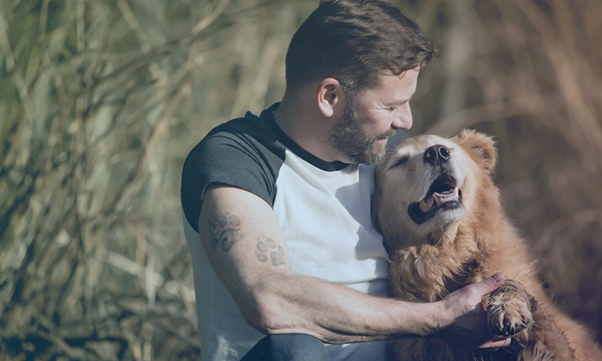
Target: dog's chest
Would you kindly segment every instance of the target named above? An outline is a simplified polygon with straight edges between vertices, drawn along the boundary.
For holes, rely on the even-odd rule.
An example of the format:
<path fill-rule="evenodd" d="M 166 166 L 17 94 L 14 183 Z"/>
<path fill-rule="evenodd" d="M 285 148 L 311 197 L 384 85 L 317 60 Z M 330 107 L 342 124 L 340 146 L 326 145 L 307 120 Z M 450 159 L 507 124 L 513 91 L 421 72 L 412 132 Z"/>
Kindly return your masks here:
<path fill-rule="evenodd" d="M 413 301 L 433 302 L 442 299 L 452 292 L 465 286 L 482 280 L 482 268 L 477 253 L 470 253 L 461 258 L 449 256 L 452 252 L 429 245 L 423 245 L 419 247 L 411 247 L 398 250 L 394 253 L 390 270 L 390 279 L 394 296 Z"/>
<path fill-rule="evenodd" d="M 444 280 L 445 284 L 446 292 L 451 293 L 470 284 L 480 282 L 483 278 L 481 274 L 481 267 L 479 261 L 476 259 L 470 261 L 463 264 L 456 273 L 452 274 L 452 277 L 449 277 Z"/>

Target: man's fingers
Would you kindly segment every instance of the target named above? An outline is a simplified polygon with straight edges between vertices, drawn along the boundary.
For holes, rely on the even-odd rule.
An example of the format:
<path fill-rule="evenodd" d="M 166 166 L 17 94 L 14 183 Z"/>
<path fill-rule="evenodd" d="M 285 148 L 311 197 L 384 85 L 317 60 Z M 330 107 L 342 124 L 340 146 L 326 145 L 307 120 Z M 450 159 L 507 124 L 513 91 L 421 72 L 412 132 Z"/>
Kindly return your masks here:
<path fill-rule="evenodd" d="M 499 339 L 499 337 L 497 337 L 492 340 L 480 346 L 479 347 L 479 348 L 484 349 L 495 349 L 509 346 L 511 342 L 511 338 L 507 337 L 508 338 Z"/>
<path fill-rule="evenodd" d="M 505 278 L 503 273 L 499 272 L 489 278 L 478 283 L 474 285 L 478 293 L 482 296 L 489 294 L 499 288 L 503 283 Z"/>

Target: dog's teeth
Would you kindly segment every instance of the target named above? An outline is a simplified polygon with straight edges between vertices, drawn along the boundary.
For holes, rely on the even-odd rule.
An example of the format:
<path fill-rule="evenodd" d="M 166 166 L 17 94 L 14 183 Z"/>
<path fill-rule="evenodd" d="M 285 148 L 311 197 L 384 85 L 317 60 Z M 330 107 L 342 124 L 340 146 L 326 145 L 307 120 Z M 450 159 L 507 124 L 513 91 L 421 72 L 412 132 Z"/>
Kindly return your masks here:
<path fill-rule="evenodd" d="M 438 205 L 439 205 L 446 202 L 457 200 L 459 199 L 458 191 L 457 187 L 456 189 L 455 187 L 453 191 L 445 192 L 440 192 L 442 193 L 435 192 L 432 197 L 436 200 L 437 204 Z"/>

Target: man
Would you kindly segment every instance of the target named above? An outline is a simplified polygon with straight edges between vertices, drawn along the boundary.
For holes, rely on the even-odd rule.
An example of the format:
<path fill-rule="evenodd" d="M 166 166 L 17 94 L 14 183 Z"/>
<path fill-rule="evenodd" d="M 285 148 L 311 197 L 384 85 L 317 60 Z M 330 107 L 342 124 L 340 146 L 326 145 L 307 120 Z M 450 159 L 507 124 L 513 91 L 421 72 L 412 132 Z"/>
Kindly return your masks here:
<path fill-rule="evenodd" d="M 322 1 L 293 37 L 286 58 L 287 90 L 282 102 L 264 110 L 259 117 L 251 113 L 215 128 L 191 151 L 183 169 L 182 194 L 186 235 L 193 261 L 203 360 L 343 360 L 386 359 L 385 340 L 398 337 L 437 337 L 470 348 L 508 346 L 509 339 L 492 341 L 486 330 L 481 298 L 501 285 L 503 276 L 464 288 L 436 303 L 416 304 L 388 298 L 388 257 L 380 236 L 371 223 L 369 206 L 373 183 L 374 164 L 384 155 L 387 142 L 399 129 L 410 129 L 412 122 L 409 101 L 414 93 L 419 72 L 436 51 L 415 24 L 390 5 L 376 0 L 348 1 Z M 408 136 L 401 130 L 391 143 Z"/>

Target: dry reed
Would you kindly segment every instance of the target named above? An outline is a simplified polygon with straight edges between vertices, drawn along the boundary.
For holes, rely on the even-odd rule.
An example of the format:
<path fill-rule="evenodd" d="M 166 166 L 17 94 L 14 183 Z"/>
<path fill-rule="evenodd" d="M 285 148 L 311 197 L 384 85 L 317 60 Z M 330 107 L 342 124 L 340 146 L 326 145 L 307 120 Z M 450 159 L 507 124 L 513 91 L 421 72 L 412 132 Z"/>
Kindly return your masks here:
<path fill-rule="evenodd" d="M 198 339 L 190 257 L 182 235 L 179 202 L 179 175 L 186 153 L 213 126 L 249 110 L 257 112 L 283 96 L 284 54 L 292 33 L 316 5 L 315 1 L 204 0 L 200 1 L 123 0 L 93 1 L 0 0 L 0 359 L 117 359 L 138 360 L 197 359 L 201 346 Z M 509 211 L 541 257 L 541 275 L 563 309 L 598 332 L 602 331 L 602 273 L 597 266 L 602 260 L 602 193 L 599 180 L 602 173 L 602 52 L 595 41 L 602 38 L 602 6 L 595 0 L 490 0 L 427 0 L 396 3 L 422 26 L 428 36 L 440 42 L 441 56 L 423 70 L 414 104 L 414 134 L 430 131 L 448 135 L 470 126 L 496 136 L 502 157 L 496 174 Z"/>

